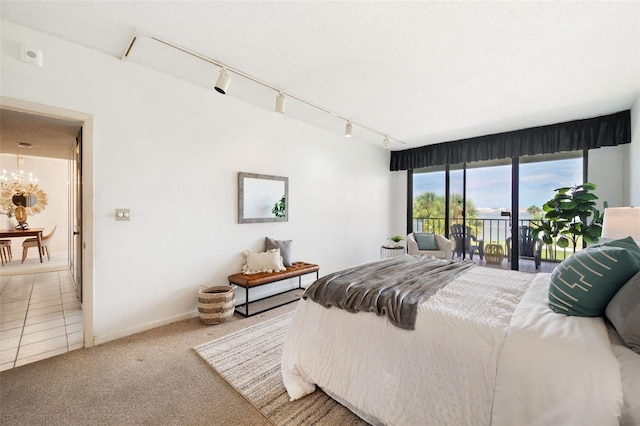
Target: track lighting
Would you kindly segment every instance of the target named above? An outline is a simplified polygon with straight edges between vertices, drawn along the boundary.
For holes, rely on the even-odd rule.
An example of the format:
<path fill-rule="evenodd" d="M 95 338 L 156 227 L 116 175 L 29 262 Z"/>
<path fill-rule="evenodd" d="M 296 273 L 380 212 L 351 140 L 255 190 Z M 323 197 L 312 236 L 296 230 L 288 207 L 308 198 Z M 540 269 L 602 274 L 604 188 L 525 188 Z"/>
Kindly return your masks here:
<path fill-rule="evenodd" d="M 224 67 L 220 71 L 215 87 L 215 90 L 219 92 L 219 93 L 226 94 L 226 92 L 229 86 L 230 82 L 230 77 L 227 73 Z"/>
<path fill-rule="evenodd" d="M 275 112 L 280 114 L 284 114 L 285 110 L 285 106 L 286 100 L 284 95 L 280 92 L 276 99 Z"/>
<path fill-rule="evenodd" d="M 388 137 L 386 135 L 383 141 L 383 148 L 387 150 L 390 149 L 390 142 Z"/>
<path fill-rule="evenodd" d="M 213 65 L 220 69 L 218 78 L 214 87 L 216 91 L 222 94 L 226 94 L 230 83 L 230 72 L 236 76 L 253 82 L 268 88 L 278 93 L 276 100 L 275 111 L 283 115 L 287 98 L 296 100 L 296 104 L 301 103 L 330 115 L 346 122 L 344 133 L 345 137 L 352 137 L 352 131 L 354 123 L 358 128 L 359 132 L 363 130 L 384 137 L 383 145 L 386 149 L 390 149 L 389 137 L 385 133 L 360 122 L 352 122 L 343 115 L 337 113 L 308 100 L 288 92 L 284 92 L 279 88 L 274 85 L 259 79 L 238 69 L 189 49 L 178 45 L 170 41 L 148 33 L 136 27 L 134 34 L 121 59 L 127 59 L 132 48 L 137 39 L 143 36 L 174 49 Z M 394 143 L 401 144 L 406 144 L 401 140 L 394 138 Z"/>
<path fill-rule="evenodd" d="M 345 128 L 345 137 L 350 138 L 352 135 L 352 123 L 349 121 L 347 121 Z"/>

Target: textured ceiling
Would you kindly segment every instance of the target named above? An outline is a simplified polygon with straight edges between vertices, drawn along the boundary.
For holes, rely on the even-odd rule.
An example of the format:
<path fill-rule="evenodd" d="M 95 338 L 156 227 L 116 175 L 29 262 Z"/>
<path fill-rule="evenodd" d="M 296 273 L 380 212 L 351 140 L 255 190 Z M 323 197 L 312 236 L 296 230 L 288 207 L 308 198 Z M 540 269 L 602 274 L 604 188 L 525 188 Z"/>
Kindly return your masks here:
<path fill-rule="evenodd" d="M 336 113 L 337 117 L 288 99 L 286 115 L 340 133 L 344 131 L 345 117 L 390 136 L 393 150 L 606 114 L 630 108 L 640 94 L 640 1 L 612 2 L 492 2 L 333 2 L 329 1 L 209 2 L 143 2 L 1 1 L 1 18 L 120 57 L 124 54 L 136 29 L 159 37 L 213 59 Z M 127 59 L 211 89 L 220 68 L 144 37 L 139 36 Z M 270 109 L 274 107 L 276 93 L 233 74 L 227 95 Z M 381 145 L 381 136 L 355 125 L 354 138 Z M 56 52 L 44 52 L 45 68 L 47 56 Z"/>
<path fill-rule="evenodd" d="M 76 138 L 81 130 L 82 122 L 67 120 L 0 108 L 0 153 L 6 153 L 31 156 L 67 159 L 73 158 L 73 152 Z"/>

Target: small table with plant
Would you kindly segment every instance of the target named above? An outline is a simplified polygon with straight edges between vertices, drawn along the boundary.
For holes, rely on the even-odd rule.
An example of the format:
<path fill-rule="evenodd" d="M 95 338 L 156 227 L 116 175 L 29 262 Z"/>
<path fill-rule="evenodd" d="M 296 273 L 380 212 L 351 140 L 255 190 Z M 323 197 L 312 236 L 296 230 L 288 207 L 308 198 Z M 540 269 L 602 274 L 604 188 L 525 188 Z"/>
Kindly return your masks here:
<path fill-rule="evenodd" d="M 389 238 L 390 243 L 381 246 L 381 258 L 384 259 L 405 254 L 405 247 L 399 244 L 404 239 L 401 235 L 396 235 Z"/>

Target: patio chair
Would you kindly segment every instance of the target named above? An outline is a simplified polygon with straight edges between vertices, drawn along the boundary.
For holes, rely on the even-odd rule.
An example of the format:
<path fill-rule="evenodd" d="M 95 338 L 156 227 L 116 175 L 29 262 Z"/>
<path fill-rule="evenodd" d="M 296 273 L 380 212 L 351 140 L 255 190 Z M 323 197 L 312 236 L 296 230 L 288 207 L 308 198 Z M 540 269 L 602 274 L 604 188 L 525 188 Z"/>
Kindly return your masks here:
<path fill-rule="evenodd" d="M 455 224 L 451 226 L 450 234 L 450 238 L 453 238 L 454 242 L 453 255 L 457 255 L 459 257 L 463 257 L 464 253 L 465 252 L 469 254 L 469 259 L 473 260 L 474 253 L 478 252 L 480 259 L 484 259 L 484 241 L 471 234 L 471 227 L 465 227 L 461 224 Z"/>
<path fill-rule="evenodd" d="M 444 259 L 450 259 L 452 256 L 452 243 L 443 236 L 437 234 L 433 234 L 433 242 L 435 247 L 428 247 L 421 249 L 420 248 L 414 233 L 407 234 L 407 246 L 408 254 L 413 255 L 424 255 Z"/>
<path fill-rule="evenodd" d="M 518 239 L 519 257 L 533 259 L 535 264 L 535 269 L 539 269 L 541 262 L 541 258 L 543 245 L 543 241 L 539 238 L 533 238 L 533 229 L 529 226 L 519 226 L 518 233 Z M 508 260 L 510 263 L 512 248 L 512 239 L 510 236 L 506 241 L 508 252 Z"/>

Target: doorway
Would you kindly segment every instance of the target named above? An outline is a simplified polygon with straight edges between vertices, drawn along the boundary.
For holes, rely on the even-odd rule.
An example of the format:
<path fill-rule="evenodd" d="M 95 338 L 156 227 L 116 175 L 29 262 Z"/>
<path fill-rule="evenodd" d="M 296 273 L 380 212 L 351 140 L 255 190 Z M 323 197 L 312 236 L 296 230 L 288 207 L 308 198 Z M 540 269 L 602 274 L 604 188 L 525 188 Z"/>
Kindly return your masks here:
<path fill-rule="evenodd" d="M 92 173 L 93 117 L 88 114 L 2 97 L 0 101 L 0 112 L 17 113 L 46 122 L 65 123 L 67 133 L 75 126 L 75 133 L 71 145 L 65 148 L 68 161 L 68 183 L 69 187 L 68 210 L 68 235 L 59 237 L 68 239 L 68 247 L 67 270 L 75 285 L 78 300 L 82 303 L 82 347 L 93 347 L 93 275 L 91 258 L 93 260 L 93 215 L 92 204 L 84 201 L 92 199 L 92 190 L 93 182 Z M 12 147 L 4 133 L 5 124 L 3 120 L 3 153 Z M 15 254 L 19 256 L 16 262 L 20 263 L 20 253 Z M 45 156 L 55 156 L 56 154 L 45 154 Z M 55 146 L 48 148 L 56 150 Z"/>

